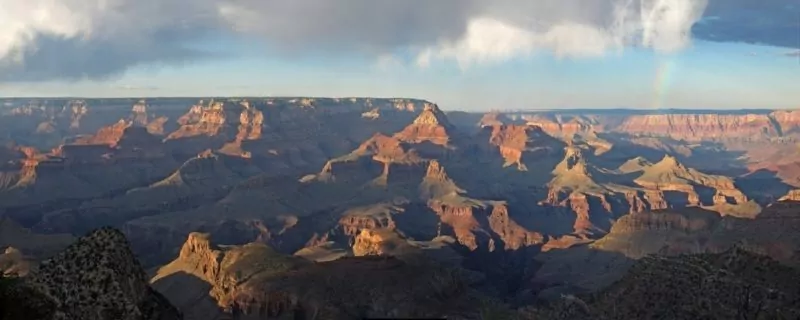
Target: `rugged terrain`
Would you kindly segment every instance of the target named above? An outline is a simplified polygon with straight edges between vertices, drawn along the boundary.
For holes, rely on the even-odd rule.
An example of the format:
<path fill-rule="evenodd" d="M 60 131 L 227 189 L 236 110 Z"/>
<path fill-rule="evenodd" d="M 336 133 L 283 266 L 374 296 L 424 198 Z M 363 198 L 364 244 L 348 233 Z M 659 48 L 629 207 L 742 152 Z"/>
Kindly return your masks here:
<path fill-rule="evenodd" d="M 144 271 L 132 253 L 125 237 L 120 231 L 104 227 L 78 239 L 63 251 L 44 261 L 38 270 L 19 282 L 3 288 L 2 296 L 5 303 L 11 299 L 16 299 L 20 305 L 3 304 L 4 312 L 13 319 L 51 319 L 55 320 L 80 319 L 156 319 L 161 320 L 182 319 L 180 312 L 176 309 L 162 296 L 148 286 Z"/>
<path fill-rule="evenodd" d="M 623 278 L 644 257 L 723 252 L 740 246 L 793 266 L 799 266 L 800 202 L 800 113 L 794 111 L 579 110 L 494 112 L 486 114 L 447 112 L 432 102 L 411 99 L 299 98 L 196 98 L 53 100 L 8 99 L 0 111 L 0 268 L 8 275 L 35 275 L 38 264 L 95 228 L 110 226 L 123 230 L 138 261 L 152 274 L 151 284 L 190 319 L 273 316 L 290 317 L 313 314 L 335 316 L 475 316 L 477 309 L 440 309 L 417 300 L 422 291 L 438 292 L 435 301 L 471 304 L 492 299 L 520 307 L 567 294 L 596 292 Z M 326 290 L 361 301 L 376 299 L 376 310 L 338 301 Z M 349 271 L 364 274 L 363 282 L 345 276 Z M 297 289 L 322 281 L 327 285 L 309 287 L 304 296 Z M 359 286 L 386 289 L 373 292 Z"/>
<path fill-rule="evenodd" d="M 767 257 L 736 247 L 721 253 L 709 254 L 681 255 L 672 257 L 650 256 L 638 261 L 623 278 L 604 289 L 591 294 L 579 296 L 567 295 L 555 303 L 523 311 L 521 318 L 540 319 L 792 319 L 800 316 L 800 289 L 796 280 L 800 275 L 797 270 L 780 264 Z"/>

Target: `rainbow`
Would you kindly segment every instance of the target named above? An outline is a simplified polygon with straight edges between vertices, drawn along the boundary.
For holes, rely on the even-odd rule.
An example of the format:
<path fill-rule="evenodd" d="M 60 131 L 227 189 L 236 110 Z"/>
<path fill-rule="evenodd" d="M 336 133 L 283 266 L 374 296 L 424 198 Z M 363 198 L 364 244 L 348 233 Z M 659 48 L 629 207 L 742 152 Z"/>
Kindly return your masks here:
<path fill-rule="evenodd" d="M 676 67 L 676 63 L 674 59 L 668 59 L 659 61 L 653 83 L 653 99 L 651 105 L 652 109 L 660 109 L 664 107 L 665 100 L 673 82 L 673 77 Z"/>

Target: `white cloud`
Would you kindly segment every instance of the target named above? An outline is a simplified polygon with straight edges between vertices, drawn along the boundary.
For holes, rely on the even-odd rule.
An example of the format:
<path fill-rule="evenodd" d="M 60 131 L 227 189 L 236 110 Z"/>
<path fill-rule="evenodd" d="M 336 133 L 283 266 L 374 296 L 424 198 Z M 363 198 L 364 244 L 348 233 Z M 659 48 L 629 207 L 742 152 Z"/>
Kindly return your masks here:
<path fill-rule="evenodd" d="M 597 56 L 631 46 L 640 46 L 665 51 L 678 50 L 689 43 L 691 26 L 702 16 L 707 0 L 441 0 L 420 1 L 398 0 L 34 0 L 0 0 L 0 81 L 39 80 L 101 77 L 121 72 L 132 65 L 179 62 L 204 55 L 193 45 L 207 34 L 221 35 L 246 34 L 270 43 L 275 48 L 304 51 L 355 51 L 372 54 L 382 63 L 390 52 L 415 51 L 414 63 L 423 67 L 441 59 L 453 59 L 464 67 L 474 64 L 501 61 L 542 51 L 550 51 L 560 56 L 571 57 Z"/>
<path fill-rule="evenodd" d="M 528 15 L 533 22 L 527 26 L 505 21 L 500 18 L 478 17 L 470 20 L 465 34 L 455 41 L 444 41 L 421 51 L 417 58 L 418 65 L 424 67 L 430 64 L 432 59 L 456 59 L 463 68 L 475 63 L 506 60 L 518 56 L 526 56 L 538 50 L 548 50 L 561 57 L 585 57 L 600 56 L 611 50 L 621 50 L 629 46 L 640 46 L 668 52 L 682 49 L 691 41 L 690 31 L 692 26 L 701 16 L 706 4 L 706 0 L 628 0 L 612 1 L 605 12 L 593 6 L 587 10 L 599 10 L 594 12 L 583 12 L 578 4 L 569 0 L 564 0 L 561 7 L 563 16 L 557 19 L 546 16 L 548 12 Z"/>

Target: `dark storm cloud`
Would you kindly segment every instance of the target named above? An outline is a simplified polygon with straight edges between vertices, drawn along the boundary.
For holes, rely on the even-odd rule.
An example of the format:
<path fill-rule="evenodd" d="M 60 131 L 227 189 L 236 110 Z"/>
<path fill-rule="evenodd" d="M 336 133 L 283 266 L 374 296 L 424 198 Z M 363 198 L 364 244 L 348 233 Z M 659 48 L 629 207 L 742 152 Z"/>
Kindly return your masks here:
<path fill-rule="evenodd" d="M 711 0 L 704 14 L 706 18 L 703 22 L 696 24 L 693 29 L 694 36 L 700 39 L 718 42 L 739 42 L 789 48 L 800 48 L 800 2 L 789 0 Z"/>

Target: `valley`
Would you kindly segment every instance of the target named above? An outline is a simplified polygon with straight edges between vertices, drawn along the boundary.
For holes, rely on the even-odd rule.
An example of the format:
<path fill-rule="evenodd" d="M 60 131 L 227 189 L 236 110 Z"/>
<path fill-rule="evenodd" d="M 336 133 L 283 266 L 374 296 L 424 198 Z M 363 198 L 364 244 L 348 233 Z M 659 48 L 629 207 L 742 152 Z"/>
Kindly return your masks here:
<path fill-rule="evenodd" d="M 113 238 L 116 258 L 138 265 L 117 275 L 137 274 L 136 288 L 123 288 L 127 303 L 143 305 L 167 319 L 180 312 L 184 319 L 259 319 L 266 318 L 335 319 L 369 317 L 439 317 L 482 319 L 491 311 L 522 319 L 552 318 L 565 307 L 576 319 L 611 318 L 643 313 L 640 305 L 620 301 L 625 291 L 643 299 L 652 294 L 677 295 L 673 291 L 640 287 L 643 281 L 667 282 L 663 269 L 681 270 L 680 277 L 698 277 L 686 264 L 699 265 L 711 275 L 727 261 L 766 261 L 776 275 L 793 277 L 800 257 L 800 110 L 598 110 L 450 112 L 429 101 L 410 99 L 285 97 L 279 98 L 4 99 L 0 113 L 0 261 L 3 274 L 40 279 L 53 270 L 48 259 L 85 242 L 79 239 Z M 768 302 L 782 315 L 797 315 L 795 287 L 781 287 L 780 280 L 769 278 L 757 284 L 787 293 Z M 714 281 L 740 289 L 736 279 L 757 272 L 744 268 Z M 720 307 L 717 317 L 733 314 L 733 297 Z M 46 296 L 59 301 L 69 297 L 43 289 Z M 577 308 L 564 296 L 580 300 L 586 307 Z M 690 292 L 695 296 L 714 293 L 700 288 Z"/>

